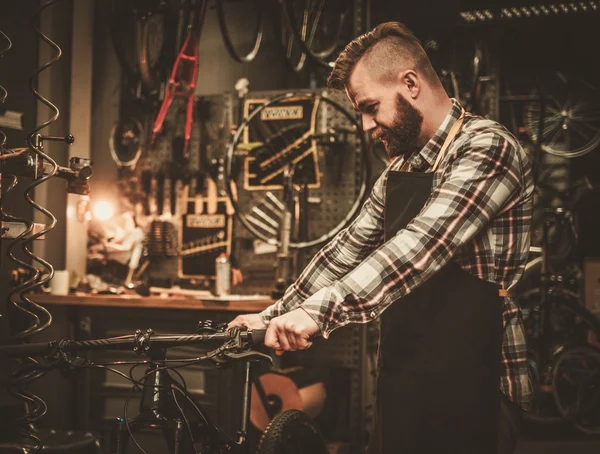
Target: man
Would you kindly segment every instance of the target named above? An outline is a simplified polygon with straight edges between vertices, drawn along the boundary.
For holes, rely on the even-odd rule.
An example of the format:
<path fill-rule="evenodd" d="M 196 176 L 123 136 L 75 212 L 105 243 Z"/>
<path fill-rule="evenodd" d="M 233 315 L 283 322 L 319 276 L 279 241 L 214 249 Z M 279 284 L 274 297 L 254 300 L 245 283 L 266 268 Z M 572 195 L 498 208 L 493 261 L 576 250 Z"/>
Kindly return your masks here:
<path fill-rule="evenodd" d="M 498 123 L 466 113 L 456 101 L 448 98 L 419 41 L 400 23 L 384 23 L 348 44 L 337 60 L 327 83 L 331 89 L 343 89 L 362 118 L 363 129 L 382 141 L 392 161 L 377 182 L 356 220 L 319 252 L 281 300 L 259 314 L 244 315 L 235 319 L 230 326 L 268 327 L 264 343 L 280 352 L 309 348 L 314 334 L 327 338 L 334 329 L 349 323 L 365 323 L 381 317 L 375 426 L 368 450 L 373 453 L 513 453 L 522 411 L 531 405 L 531 391 L 528 379 L 524 333 L 519 309 L 505 293 L 522 275 L 529 247 L 533 184 L 527 157 L 517 140 Z"/>

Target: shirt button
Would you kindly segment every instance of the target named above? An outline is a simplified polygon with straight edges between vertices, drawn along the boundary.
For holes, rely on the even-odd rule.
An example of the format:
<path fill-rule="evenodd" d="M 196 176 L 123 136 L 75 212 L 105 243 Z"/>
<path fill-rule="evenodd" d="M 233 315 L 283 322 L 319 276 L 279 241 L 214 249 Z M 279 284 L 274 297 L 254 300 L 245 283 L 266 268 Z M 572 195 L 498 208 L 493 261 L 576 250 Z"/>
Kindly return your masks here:
<path fill-rule="evenodd" d="M 370 317 L 372 318 L 376 318 L 377 317 L 377 313 L 375 311 L 371 311 L 370 313 Z"/>

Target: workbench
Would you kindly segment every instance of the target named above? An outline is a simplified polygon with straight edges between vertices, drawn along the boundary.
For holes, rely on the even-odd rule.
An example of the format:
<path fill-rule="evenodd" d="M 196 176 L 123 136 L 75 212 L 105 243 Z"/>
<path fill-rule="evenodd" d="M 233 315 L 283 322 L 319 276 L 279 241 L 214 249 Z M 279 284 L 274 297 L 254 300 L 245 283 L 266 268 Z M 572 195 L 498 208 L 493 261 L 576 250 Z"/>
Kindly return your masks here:
<path fill-rule="evenodd" d="M 211 320 L 218 323 L 229 322 L 239 314 L 258 313 L 273 303 L 271 299 L 252 296 L 245 299 L 234 295 L 228 300 L 182 296 L 97 295 L 68 295 L 32 294 L 30 298 L 50 311 L 53 317 L 51 328 L 36 337 L 35 341 L 58 339 L 84 340 L 134 334 L 136 329 L 152 329 L 158 334 L 194 334 L 199 321 Z M 373 395 L 371 382 L 373 342 L 372 328 L 367 325 L 350 325 L 335 331 L 328 340 L 318 338 L 308 351 L 288 353 L 274 359 L 284 366 L 297 365 L 331 371 L 329 377 L 335 390 L 329 393 L 335 405 L 335 413 L 328 416 L 334 426 L 329 428 L 335 439 L 361 446 L 365 443 Z M 48 404 L 49 410 L 44 427 L 105 431 L 108 423 L 123 416 L 124 402 L 129 399 L 128 418 L 137 415 L 138 396 L 131 392 L 131 384 L 118 375 L 105 370 L 87 369 L 67 377 L 53 373 L 36 383 L 36 393 L 41 395 Z M 235 367 L 217 369 L 211 362 L 203 362 L 180 370 L 191 392 L 226 431 L 232 433 L 239 429 L 239 424 L 242 371 Z M 138 361 L 144 359 L 132 351 L 96 351 L 86 353 L 86 358 L 96 363 L 115 361 Z M 198 347 L 179 347 L 168 350 L 169 359 L 197 357 L 202 349 Z M 130 365 L 113 366 L 125 374 L 129 373 Z M 144 367 L 139 367 L 134 375 L 139 378 L 144 372 Z"/>

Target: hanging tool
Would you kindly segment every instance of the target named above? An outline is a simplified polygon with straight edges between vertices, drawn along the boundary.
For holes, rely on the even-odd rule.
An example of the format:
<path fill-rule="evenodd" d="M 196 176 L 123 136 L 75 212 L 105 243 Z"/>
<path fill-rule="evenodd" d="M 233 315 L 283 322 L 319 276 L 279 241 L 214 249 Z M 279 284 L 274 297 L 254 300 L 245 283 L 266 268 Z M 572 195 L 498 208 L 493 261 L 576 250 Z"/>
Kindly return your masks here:
<path fill-rule="evenodd" d="M 152 140 L 153 144 L 160 132 L 170 107 L 175 97 L 183 97 L 187 99 L 183 154 L 186 159 L 187 151 L 191 135 L 193 118 L 195 90 L 198 74 L 199 60 L 198 49 L 202 25 L 205 17 L 207 0 L 202 0 L 198 9 L 194 8 L 197 2 L 191 2 L 191 9 L 187 37 L 177 57 L 167 84 L 166 93 L 153 127 Z"/>

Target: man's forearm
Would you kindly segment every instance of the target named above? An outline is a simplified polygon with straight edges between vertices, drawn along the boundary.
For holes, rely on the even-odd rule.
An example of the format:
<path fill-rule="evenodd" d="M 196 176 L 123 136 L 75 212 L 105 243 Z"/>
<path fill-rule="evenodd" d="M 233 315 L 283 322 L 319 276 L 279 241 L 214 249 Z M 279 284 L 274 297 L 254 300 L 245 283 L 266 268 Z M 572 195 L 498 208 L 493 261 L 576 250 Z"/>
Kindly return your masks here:
<path fill-rule="evenodd" d="M 380 246 L 383 240 L 383 175 L 375 186 L 371 195 L 364 205 L 355 221 L 347 228 L 338 233 L 333 240 L 318 252 L 296 281 L 286 291 L 283 297 L 260 314 L 263 321 L 268 322 L 271 318 L 279 316 L 300 306 L 303 302 L 321 289 L 328 287 L 342 278 L 361 263 L 373 250 Z"/>

